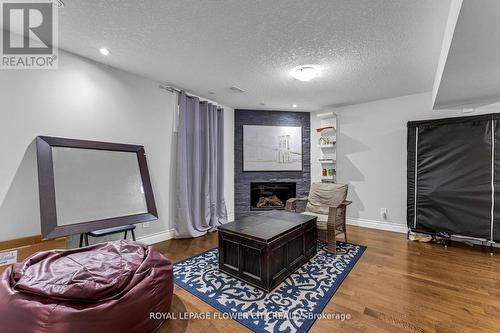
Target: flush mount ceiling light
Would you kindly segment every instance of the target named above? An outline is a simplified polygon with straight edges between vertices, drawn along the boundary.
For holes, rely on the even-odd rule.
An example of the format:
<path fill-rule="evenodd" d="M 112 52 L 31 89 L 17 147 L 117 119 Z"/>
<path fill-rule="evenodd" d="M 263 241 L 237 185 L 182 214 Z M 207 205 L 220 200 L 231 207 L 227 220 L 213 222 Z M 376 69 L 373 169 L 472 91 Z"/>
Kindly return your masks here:
<path fill-rule="evenodd" d="M 305 82 L 307 82 L 311 80 L 319 75 L 319 67 L 315 65 L 305 65 L 294 68 L 291 72 L 291 75 L 296 79 Z"/>
<path fill-rule="evenodd" d="M 298 106 L 295 104 L 293 104 L 292 107 L 295 108 Z"/>
<path fill-rule="evenodd" d="M 233 86 L 229 88 L 231 90 L 235 92 L 242 93 L 246 91 L 241 88 L 236 86 Z"/>
<path fill-rule="evenodd" d="M 107 48 L 101 48 L 99 51 L 102 55 L 107 56 L 111 53 L 110 52 Z"/>

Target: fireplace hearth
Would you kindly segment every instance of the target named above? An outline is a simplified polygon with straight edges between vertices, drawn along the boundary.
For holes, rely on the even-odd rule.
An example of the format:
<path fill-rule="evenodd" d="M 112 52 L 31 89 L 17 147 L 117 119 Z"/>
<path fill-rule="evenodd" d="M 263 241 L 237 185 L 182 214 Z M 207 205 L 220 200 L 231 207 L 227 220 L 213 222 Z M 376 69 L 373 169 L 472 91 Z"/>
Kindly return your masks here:
<path fill-rule="evenodd" d="M 286 182 L 282 182 L 278 183 L 274 182 L 260 182 L 258 183 L 251 183 L 250 208 L 253 211 L 263 210 L 284 209 L 287 200 L 296 197 L 296 183 Z"/>

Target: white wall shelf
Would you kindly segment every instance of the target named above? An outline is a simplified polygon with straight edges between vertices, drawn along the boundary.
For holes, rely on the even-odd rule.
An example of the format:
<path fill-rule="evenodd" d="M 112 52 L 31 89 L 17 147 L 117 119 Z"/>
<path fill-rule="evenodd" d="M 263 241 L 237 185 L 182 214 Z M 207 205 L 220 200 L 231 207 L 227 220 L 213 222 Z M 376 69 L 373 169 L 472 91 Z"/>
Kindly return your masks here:
<path fill-rule="evenodd" d="M 337 122 L 336 115 L 332 112 L 325 113 L 321 113 L 311 114 L 311 127 L 316 130 L 311 131 L 311 143 L 315 143 L 315 147 L 312 150 L 312 157 L 311 161 L 317 161 L 312 163 L 311 168 L 313 182 L 336 182 L 336 169 L 337 127 Z M 326 176 L 322 175 L 326 172 Z"/>
<path fill-rule="evenodd" d="M 335 118 L 336 118 L 336 116 L 334 112 L 328 112 L 324 113 L 318 113 L 317 116 L 320 119 L 325 120 L 329 120 Z"/>

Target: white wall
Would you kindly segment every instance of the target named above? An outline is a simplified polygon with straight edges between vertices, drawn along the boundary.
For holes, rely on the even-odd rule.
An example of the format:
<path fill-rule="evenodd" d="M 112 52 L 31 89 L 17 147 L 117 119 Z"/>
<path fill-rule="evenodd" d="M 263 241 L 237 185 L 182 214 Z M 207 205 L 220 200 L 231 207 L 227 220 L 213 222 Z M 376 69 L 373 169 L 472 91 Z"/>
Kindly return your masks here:
<path fill-rule="evenodd" d="M 227 207 L 228 221 L 234 221 L 235 216 L 234 199 L 234 109 L 224 107 L 224 192 L 226 207 Z"/>
<path fill-rule="evenodd" d="M 311 112 L 310 114 L 311 132 L 310 130 L 311 159 L 310 157 L 311 163 L 311 183 L 321 181 L 321 172 L 322 170 L 321 165 L 318 161 L 321 155 L 321 150 L 318 146 L 319 135 L 317 133 L 315 129 L 321 127 L 321 119 L 317 117 L 317 112 Z"/>
<path fill-rule="evenodd" d="M 153 239 L 160 240 L 167 236 L 173 225 L 172 217 L 173 181 L 172 167 L 175 150 L 174 115 L 177 95 L 158 88 L 157 83 L 138 76 L 61 51 L 59 70 L 0 71 L 0 141 L 2 145 L 2 155 L 0 163 L 0 241 L 40 234 L 40 227 L 34 139 L 38 135 L 43 135 L 145 145 L 160 220 L 151 223 L 149 228 L 138 227 L 137 235 L 141 237 L 154 235 Z M 225 165 L 226 169 L 225 192 L 229 214 L 233 217 L 233 128 L 234 110 L 225 107 Z"/>
<path fill-rule="evenodd" d="M 349 223 L 364 226 L 396 231 L 406 231 L 406 152 L 407 132 L 406 125 L 408 121 L 467 115 L 458 110 L 432 110 L 432 92 L 354 105 L 333 110 L 337 115 L 338 136 L 337 152 L 338 174 L 338 183 L 349 183 L 349 199 L 353 201 L 347 211 Z M 489 107 L 470 115 L 489 112 L 498 112 L 498 107 Z M 388 208 L 388 217 L 385 221 L 380 214 L 380 208 Z"/>

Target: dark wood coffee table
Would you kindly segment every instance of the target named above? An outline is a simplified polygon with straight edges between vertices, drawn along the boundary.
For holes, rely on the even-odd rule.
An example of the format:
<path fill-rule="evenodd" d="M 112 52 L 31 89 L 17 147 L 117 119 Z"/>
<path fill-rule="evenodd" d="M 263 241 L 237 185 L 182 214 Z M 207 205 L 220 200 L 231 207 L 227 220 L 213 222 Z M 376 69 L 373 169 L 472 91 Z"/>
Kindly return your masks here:
<path fill-rule="evenodd" d="M 283 211 L 270 211 L 237 220 L 219 227 L 219 269 L 233 276 L 241 279 L 257 287 L 270 291 L 316 254 L 317 233 L 316 222 L 316 217 Z"/>

